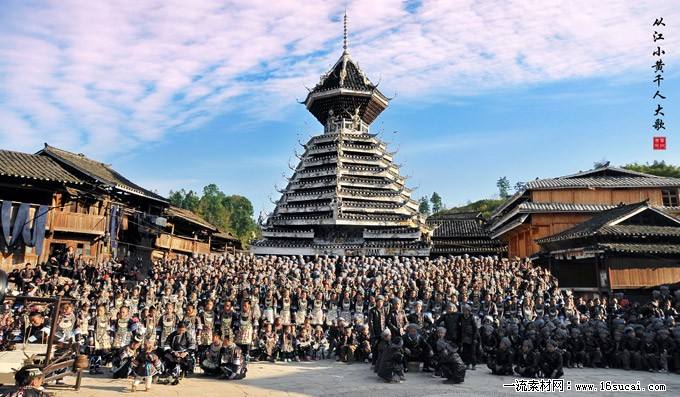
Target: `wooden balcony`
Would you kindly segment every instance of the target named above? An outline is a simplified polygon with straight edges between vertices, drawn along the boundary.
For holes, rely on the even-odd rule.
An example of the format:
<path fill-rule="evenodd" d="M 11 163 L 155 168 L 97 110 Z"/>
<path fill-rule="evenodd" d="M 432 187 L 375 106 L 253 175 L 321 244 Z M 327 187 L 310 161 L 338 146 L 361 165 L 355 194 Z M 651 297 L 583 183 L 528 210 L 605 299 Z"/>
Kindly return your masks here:
<path fill-rule="evenodd" d="M 206 254 L 210 254 L 210 247 L 208 243 L 183 237 L 175 236 L 165 233 L 161 233 L 156 239 L 155 243 L 156 247 L 184 253 Z"/>
<path fill-rule="evenodd" d="M 52 213 L 51 221 L 49 226 L 49 230 L 56 231 L 78 233 L 86 234 L 105 235 L 107 223 L 105 215 L 94 215 L 78 213 L 56 211 Z"/>

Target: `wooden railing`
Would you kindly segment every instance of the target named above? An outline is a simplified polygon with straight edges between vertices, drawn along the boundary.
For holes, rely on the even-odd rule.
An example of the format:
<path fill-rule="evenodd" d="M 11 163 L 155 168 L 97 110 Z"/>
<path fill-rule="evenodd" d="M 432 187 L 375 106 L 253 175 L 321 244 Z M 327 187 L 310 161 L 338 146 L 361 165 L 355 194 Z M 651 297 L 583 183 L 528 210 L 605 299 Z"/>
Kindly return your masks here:
<path fill-rule="evenodd" d="M 180 252 L 202 254 L 206 254 L 210 253 L 210 248 L 208 243 L 203 242 L 187 238 L 172 235 L 165 233 L 161 233 L 156 239 L 156 246 L 158 247 Z"/>
<path fill-rule="evenodd" d="M 102 215 L 95 215 L 67 212 L 54 211 L 52 215 L 51 222 L 49 228 L 54 231 L 60 231 L 77 233 L 103 235 L 106 231 L 106 217 Z"/>

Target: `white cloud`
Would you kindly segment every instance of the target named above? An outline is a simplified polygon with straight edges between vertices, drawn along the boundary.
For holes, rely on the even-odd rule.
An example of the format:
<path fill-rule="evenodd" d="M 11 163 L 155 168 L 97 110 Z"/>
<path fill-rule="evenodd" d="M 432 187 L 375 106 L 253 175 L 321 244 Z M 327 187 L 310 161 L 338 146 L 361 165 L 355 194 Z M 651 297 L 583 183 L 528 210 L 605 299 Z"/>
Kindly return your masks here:
<path fill-rule="evenodd" d="M 169 132 L 195 127 L 226 111 L 256 112 L 252 117 L 281 118 L 305 93 L 303 85 L 313 86 L 322 72 L 339 56 L 343 5 L 333 1 L 235 1 L 219 3 L 210 0 L 176 1 L 161 0 L 102 2 L 61 0 L 51 3 L 18 2 L 0 7 L 0 105 L 0 135 L 3 147 L 35 151 L 37 142 L 48 141 L 106 159 L 114 149 L 126 150 L 136 145 L 162 140 Z M 381 88 L 388 95 L 398 92 L 401 98 L 429 96 L 471 95 L 483 90 L 544 81 L 617 74 L 650 64 L 652 21 L 662 15 L 671 25 L 680 20 L 680 9 L 671 2 L 622 0 L 553 2 L 522 0 L 454 1 L 422 1 L 412 10 L 402 1 L 385 0 L 363 1 L 349 1 L 351 52 L 374 82 L 382 79 Z M 668 34 L 665 46 L 678 49 L 680 42 Z"/>

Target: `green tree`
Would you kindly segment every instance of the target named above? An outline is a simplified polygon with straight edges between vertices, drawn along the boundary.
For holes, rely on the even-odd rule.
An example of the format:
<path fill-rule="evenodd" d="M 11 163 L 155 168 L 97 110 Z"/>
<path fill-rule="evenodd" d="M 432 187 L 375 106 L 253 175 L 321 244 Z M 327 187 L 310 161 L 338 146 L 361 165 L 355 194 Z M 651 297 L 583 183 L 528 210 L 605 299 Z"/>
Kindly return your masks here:
<path fill-rule="evenodd" d="M 198 213 L 207 221 L 223 230 L 230 230 L 230 215 L 223 203 L 225 196 L 215 184 L 209 184 L 203 188 L 203 196 L 200 198 L 198 208 Z"/>
<path fill-rule="evenodd" d="M 186 192 L 182 189 L 178 191 L 176 191 L 170 190 L 168 199 L 171 205 L 178 207 L 183 208 L 183 202 Z"/>
<path fill-rule="evenodd" d="M 229 213 L 229 229 L 231 229 L 239 239 L 246 243 L 252 236 L 257 234 L 258 229 L 253 217 L 254 212 L 251 202 L 245 197 L 239 195 L 225 196 L 222 203 Z"/>
<path fill-rule="evenodd" d="M 192 189 L 187 192 L 183 189 L 179 189 L 181 190 L 175 191 L 170 190 L 169 199 L 170 204 L 181 208 L 190 210 L 194 212 L 197 212 L 200 200 L 200 198 Z"/>
<path fill-rule="evenodd" d="M 419 201 L 419 212 L 427 217 L 430 213 L 430 206 L 427 197 L 423 196 Z"/>
<path fill-rule="evenodd" d="M 198 209 L 200 202 L 200 198 L 193 190 L 189 190 L 191 191 L 187 192 L 183 200 L 182 207 L 191 211 L 196 212 L 198 211 Z"/>
<path fill-rule="evenodd" d="M 437 192 L 433 192 L 433 193 L 430 199 L 430 202 L 432 206 L 432 213 L 435 214 L 439 212 L 444 209 L 443 207 L 442 200 L 440 196 Z"/>
<path fill-rule="evenodd" d="M 510 186 L 510 182 L 506 176 L 499 178 L 499 179 L 496 184 L 499 190 L 499 194 L 501 198 L 507 198 L 510 196 L 509 192 Z"/>
<path fill-rule="evenodd" d="M 658 176 L 680 178 L 680 166 L 677 166 L 665 163 L 665 161 L 658 161 L 656 160 L 651 163 L 643 163 L 645 164 L 637 163 L 631 163 L 623 166 L 623 168 L 634 171 L 646 173 Z"/>
<path fill-rule="evenodd" d="M 195 191 L 182 189 L 175 191 L 170 191 L 169 200 L 172 205 L 193 211 L 221 230 L 230 232 L 237 236 L 245 246 L 255 237 L 259 235 L 260 231 L 253 218 L 253 205 L 245 196 L 233 195 L 228 196 L 220 190 L 216 184 L 209 184 L 203 188 L 203 193 L 200 197 Z"/>

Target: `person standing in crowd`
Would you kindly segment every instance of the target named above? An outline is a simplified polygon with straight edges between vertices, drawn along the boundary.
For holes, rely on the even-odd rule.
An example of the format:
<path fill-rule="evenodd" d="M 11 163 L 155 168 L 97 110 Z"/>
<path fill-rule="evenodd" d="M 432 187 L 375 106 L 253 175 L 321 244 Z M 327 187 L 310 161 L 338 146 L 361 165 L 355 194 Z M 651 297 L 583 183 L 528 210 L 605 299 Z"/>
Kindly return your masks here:
<path fill-rule="evenodd" d="M 463 313 L 460 317 L 460 327 L 462 351 L 462 358 L 468 369 L 475 370 L 477 362 L 476 358 L 478 345 L 479 334 L 476 320 L 471 313 L 471 307 L 467 304 L 463 304 Z"/>
<path fill-rule="evenodd" d="M 374 353 L 371 358 L 373 367 L 377 364 L 377 358 L 378 344 L 380 343 L 383 332 L 386 326 L 386 314 L 384 308 L 384 296 L 379 295 L 376 300 L 376 305 L 369 310 L 368 322 L 371 338 L 372 350 Z"/>

